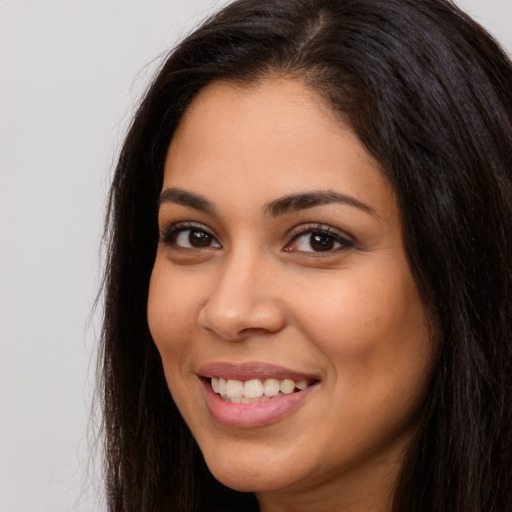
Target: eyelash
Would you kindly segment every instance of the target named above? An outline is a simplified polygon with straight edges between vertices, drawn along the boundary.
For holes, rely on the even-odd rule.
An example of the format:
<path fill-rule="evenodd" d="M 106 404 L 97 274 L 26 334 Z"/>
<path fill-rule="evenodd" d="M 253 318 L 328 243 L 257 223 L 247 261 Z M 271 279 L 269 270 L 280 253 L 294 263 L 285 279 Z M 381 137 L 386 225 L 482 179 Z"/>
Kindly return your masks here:
<path fill-rule="evenodd" d="M 167 245 L 173 246 L 179 249 L 189 249 L 196 250 L 201 248 L 196 248 L 192 247 L 188 248 L 180 246 L 176 242 L 175 237 L 182 233 L 190 232 L 194 231 L 204 233 L 213 241 L 220 245 L 215 236 L 211 234 L 209 230 L 203 224 L 192 222 L 182 222 L 173 224 L 163 231 L 161 233 L 161 241 Z M 211 247 L 210 245 L 205 248 Z"/>
<path fill-rule="evenodd" d="M 220 248 L 221 244 L 217 240 L 215 236 L 202 224 L 193 222 L 179 222 L 162 231 L 160 236 L 163 243 L 177 249 L 188 250 L 195 250 L 215 248 Z M 287 243 L 283 249 L 284 252 L 293 252 L 292 245 L 296 244 L 298 240 L 306 235 L 319 235 L 327 238 L 326 243 L 339 244 L 339 247 L 327 247 L 325 251 L 321 250 L 317 251 L 313 250 L 307 251 L 306 250 L 296 251 L 302 253 L 310 253 L 320 255 L 324 253 L 331 254 L 340 250 L 355 248 L 354 242 L 342 236 L 329 225 L 321 224 L 306 224 L 291 230 L 288 234 L 292 239 Z M 204 233 L 208 238 L 209 244 L 202 247 L 184 247 L 176 243 L 176 237 L 180 234 L 185 233 L 194 231 Z M 308 243 L 311 248 L 311 238 Z M 211 242 L 218 244 L 213 246 Z"/>
<path fill-rule="evenodd" d="M 324 253 L 331 254 L 336 251 L 353 248 L 355 247 L 354 242 L 341 235 L 331 226 L 323 224 L 305 224 L 307 225 L 302 225 L 296 229 L 293 233 L 291 241 L 285 246 L 284 251 L 287 252 L 293 252 L 288 248 L 293 244 L 297 242 L 300 238 L 306 235 L 319 235 L 324 236 L 335 243 L 339 244 L 339 247 L 333 248 L 328 248 L 324 251 L 298 251 L 304 253 L 309 252 L 318 255 Z M 309 243 L 310 247 L 312 241 L 310 237 Z"/>

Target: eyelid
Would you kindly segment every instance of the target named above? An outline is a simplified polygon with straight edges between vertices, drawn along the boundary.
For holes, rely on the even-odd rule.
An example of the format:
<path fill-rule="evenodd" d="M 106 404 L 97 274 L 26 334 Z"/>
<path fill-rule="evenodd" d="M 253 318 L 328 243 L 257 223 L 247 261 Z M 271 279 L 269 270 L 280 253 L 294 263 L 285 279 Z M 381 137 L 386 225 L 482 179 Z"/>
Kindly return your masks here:
<path fill-rule="evenodd" d="M 320 251 L 309 251 L 297 250 L 296 252 L 327 256 L 340 250 L 354 248 L 356 244 L 352 236 L 345 232 L 328 224 L 318 223 L 306 223 L 293 227 L 286 232 L 285 237 L 289 240 L 283 249 L 284 252 L 293 252 L 292 245 L 301 237 L 310 234 L 318 233 L 327 235 L 333 238 L 341 246 L 332 250 L 328 250 L 323 253 Z M 218 237 L 210 228 L 201 222 L 193 221 L 180 221 L 166 224 L 160 230 L 160 242 L 164 244 L 171 245 L 181 249 L 188 249 L 174 243 L 173 239 L 178 233 L 189 230 L 199 230 L 209 234 L 217 245 L 209 246 L 203 248 L 205 249 L 222 247 Z M 201 248 L 194 248 L 195 251 Z"/>
<path fill-rule="evenodd" d="M 203 231 L 212 237 L 219 246 L 221 246 L 217 236 L 213 233 L 211 229 L 205 225 L 199 222 L 193 221 L 181 221 L 171 223 L 160 229 L 160 242 L 166 244 L 172 244 L 172 238 L 178 233 L 182 231 L 192 230 L 194 229 L 198 230 Z"/>
<path fill-rule="evenodd" d="M 317 255 L 328 255 L 339 250 L 352 248 L 356 248 L 356 243 L 351 235 L 332 226 L 333 225 L 318 223 L 308 223 L 293 227 L 287 232 L 287 236 L 290 240 L 285 246 L 284 250 L 287 252 L 292 252 L 285 249 L 290 246 L 302 236 L 316 233 L 325 234 L 332 237 L 336 242 L 340 243 L 342 247 L 323 253 L 319 251 L 296 251 L 299 252 L 310 252 Z"/>

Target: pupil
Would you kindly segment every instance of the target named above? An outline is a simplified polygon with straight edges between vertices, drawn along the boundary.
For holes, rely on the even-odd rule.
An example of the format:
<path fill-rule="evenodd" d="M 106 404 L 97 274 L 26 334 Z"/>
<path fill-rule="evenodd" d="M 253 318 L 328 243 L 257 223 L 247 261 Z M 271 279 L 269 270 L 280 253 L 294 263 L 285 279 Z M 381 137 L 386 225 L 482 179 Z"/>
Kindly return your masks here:
<path fill-rule="evenodd" d="M 203 231 L 195 230 L 197 231 L 191 231 L 189 235 L 189 242 L 191 246 L 196 247 L 204 247 L 210 245 L 210 235 L 209 235 Z"/>
<path fill-rule="evenodd" d="M 310 244 L 313 249 L 317 251 L 327 251 L 332 249 L 334 244 L 333 238 L 328 235 L 320 233 L 311 235 Z"/>

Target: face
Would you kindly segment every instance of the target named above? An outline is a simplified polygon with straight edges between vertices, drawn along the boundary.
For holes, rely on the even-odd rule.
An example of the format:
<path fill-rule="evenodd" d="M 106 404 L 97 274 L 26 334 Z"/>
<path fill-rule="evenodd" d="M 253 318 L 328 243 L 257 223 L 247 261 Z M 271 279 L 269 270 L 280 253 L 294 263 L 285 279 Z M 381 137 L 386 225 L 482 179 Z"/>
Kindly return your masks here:
<path fill-rule="evenodd" d="M 264 510 L 271 510 L 270 504 L 296 500 L 324 501 L 323 511 L 333 496 L 357 501 L 359 491 L 380 501 L 392 485 L 414 427 L 414 421 L 428 385 L 434 350 L 425 311 L 404 253 L 399 210 L 391 186 L 353 132 L 336 117 L 311 90 L 292 80 L 267 79 L 256 85 L 242 87 L 216 82 L 200 92 L 181 122 L 167 153 L 159 214 L 160 240 L 150 285 L 148 316 L 151 332 L 160 353 L 171 394 L 196 439 L 214 476 L 226 485 L 242 491 L 255 491 Z"/>

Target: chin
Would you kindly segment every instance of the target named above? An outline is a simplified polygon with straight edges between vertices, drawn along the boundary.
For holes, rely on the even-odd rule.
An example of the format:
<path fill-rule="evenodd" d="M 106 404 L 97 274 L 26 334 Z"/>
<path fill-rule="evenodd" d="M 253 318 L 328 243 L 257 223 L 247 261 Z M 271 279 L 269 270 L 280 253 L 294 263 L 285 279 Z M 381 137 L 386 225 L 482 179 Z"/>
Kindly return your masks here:
<path fill-rule="evenodd" d="M 210 470 L 213 476 L 221 483 L 227 487 L 240 492 L 248 492 L 259 493 L 277 491 L 287 487 L 286 482 L 271 477 L 271 476 L 263 474 L 264 470 L 258 471 L 254 471 L 247 473 L 242 473 L 232 470 L 224 471 L 214 468 Z"/>
<path fill-rule="evenodd" d="M 225 486 L 240 492 L 256 492 L 254 493 L 277 491 L 292 485 L 298 476 L 291 470 L 294 465 L 276 461 L 274 457 L 270 457 L 262 449 L 259 457 L 239 456 L 243 449 L 234 451 L 234 455 L 227 457 L 225 452 L 218 456 L 203 452 L 207 466 L 214 477 Z"/>

